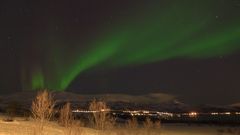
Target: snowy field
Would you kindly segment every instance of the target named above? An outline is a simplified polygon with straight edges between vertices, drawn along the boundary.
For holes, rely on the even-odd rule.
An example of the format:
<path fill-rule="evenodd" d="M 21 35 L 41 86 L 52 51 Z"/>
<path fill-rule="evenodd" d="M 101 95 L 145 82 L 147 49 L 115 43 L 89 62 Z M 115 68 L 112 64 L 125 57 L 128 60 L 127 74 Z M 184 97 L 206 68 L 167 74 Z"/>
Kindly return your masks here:
<path fill-rule="evenodd" d="M 240 135 L 240 133 L 238 133 L 240 129 L 239 127 L 216 126 L 202 125 L 197 125 L 177 124 L 163 124 L 159 130 L 134 129 L 119 129 L 104 131 L 98 131 L 93 129 L 87 128 L 78 128 L 78 132 L 70 135 L 126 135 Z M 0 135 L 38 135 L 35 130 L 35 126 L 36 124 L 35 122 L 30 120 L 26 120 L 22 118 L 17 118 L 12 122 L 6 122 L 1 119 L 0 122 Z M 65 130 L 64 128 L 55 123 L 49 123 L 44 129 L 44 135 L 66 135 Z"/>

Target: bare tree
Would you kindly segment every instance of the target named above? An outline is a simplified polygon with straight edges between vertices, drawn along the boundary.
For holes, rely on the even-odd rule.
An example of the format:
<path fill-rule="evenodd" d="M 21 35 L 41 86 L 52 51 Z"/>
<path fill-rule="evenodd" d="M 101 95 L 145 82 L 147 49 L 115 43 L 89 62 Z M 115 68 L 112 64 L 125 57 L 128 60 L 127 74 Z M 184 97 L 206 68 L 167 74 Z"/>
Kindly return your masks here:
<path fill-rule="evenodd" d="M 32 107 L 31 110 L 33 117 L 33 118 L 36 122 L 36 127 L 35 132 L 40 132 L 37 134 L 43 134 L 42 131 L 43 133 L 44 124 L 50 120 L 54 113 L 54 110 L 55 102 L 52 95 L 49 91 L 45 90 L 41 91 L 39 91 L 36 97 L 32 103 Z"/>
<path fill-rule="evenodd" d="M 108 115 L 108 111 L 110 110 L 107 106 L 105 102 L 101 101 L 97 101 L 95 98 L 90 104 L 89 106 L 89 110 L 92 111 L 93 111 L 93 121 L 95 128 L 102 130 L 106 128 L 107 127 L 113 126 L 115 123 L 115 119 L 114 119 Z"/>
<path fill-rule="evenodd" d="M 45 90 L 38 92 L 38 93 L 35 99 L 32 103 L 32 112 L 34 119 L 37 119 L 41 121 L 46 120 L 50 120 L 53 115 L 54 111 L 55 101 L 54 101 L 51 93 L 46 90 Z"/>
<path fill-rule="evenodd" d="M 73 122 L 74 118 L 73 117 L 71 106 L 71 105 L 69 102 L 65 104 L 61 110 L 60 108 L 60 111 L 59 124 L 65 127 L 70 127 Z"/>
<path fill-rule="evenodd" d="M 160 129 L 161 127 L 161 121 L 160 120 L 155 122 L 154 123 L 154 128 L 156 129 Z"/>
<path fill-rule="evenodd" d="M 149 117 L 147 117 L 144 122 L 143 124 L 144 128 L 149 129 L 154 127 L 154 124 Z"/>
<path fill-rule="evenodd" d="M 63 131 L 64 135 L 82 135 L 83 133 L 83 129 L 82 131 L 81 126 L 83 126 L 83 125 L 80 121 L 76 121 L 74 118 L 73 114 L 72 113 L 71 105 L 69 102 L 65 104 L 60 110 L 59 124 L 63 126 L 64 126 L 64 130 Z"/>
<path fill-rule="evenodd" d="M 127 121 L 126 126 L 126 127 L 130 129 L 134 129 L 138 128 L 138 122 L 136 118 L 134 116 L 133 118 Z"/>

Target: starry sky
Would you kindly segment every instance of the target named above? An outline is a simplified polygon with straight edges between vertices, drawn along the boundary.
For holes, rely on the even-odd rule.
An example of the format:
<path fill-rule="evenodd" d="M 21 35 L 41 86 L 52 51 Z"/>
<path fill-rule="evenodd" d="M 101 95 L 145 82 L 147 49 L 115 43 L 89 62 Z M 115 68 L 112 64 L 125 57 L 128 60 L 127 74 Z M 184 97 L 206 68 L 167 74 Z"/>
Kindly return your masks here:
<path fill-rule="evenodd" d="M 185 102 L 196 104 L 208 103 L 213 104 L 228 104 L 240 102 L 240 70 L 240 0 L 209 0 L 205 1 L 195 0 L 120 0 L 67 0 L 50 1 L 44 0 L 40 1 L 22 0 L 0 0 L 0 57 L 1 61 L 0 72 L 0 93 L 9 93 L 27 90 L 35 90 L 46 88 L 57 91 L 70 91 L 85 94 L 96 94 L 113 93 L 138 95 L 156 93 L 167 93 L 175 96 Z"/>

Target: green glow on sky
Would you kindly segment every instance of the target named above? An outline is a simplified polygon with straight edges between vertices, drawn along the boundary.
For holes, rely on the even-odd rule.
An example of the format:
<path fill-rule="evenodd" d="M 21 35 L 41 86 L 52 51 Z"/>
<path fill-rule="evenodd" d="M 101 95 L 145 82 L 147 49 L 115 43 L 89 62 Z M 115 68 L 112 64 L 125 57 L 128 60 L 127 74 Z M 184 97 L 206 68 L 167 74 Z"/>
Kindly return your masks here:
<path fill-rule="evenodd" d="M 73 66 L 70 68 L 69 69 L 70 72 L 66 72 L 64 76 L 66 76 L 61 80 L 60 87 L 64 89 L 65 89 L 78 74 L 89 68 L 93 67 L 98 64 L 108 59 L 114 55 L 118 50 L 120 46 L 123 42 L 122 42 L 123 40 L 114 39 L 110 39 L 110 41 L 106 42 L 104 42 L 91 50 L 85 54 L 84 54 L 76 61 L 75 66 Z"/>
<path fill-rule="evenodd" d="M 102 30 L 107 32 L 101 32 L 104 34 L 97 38 L 93 37 L 94 41 L 89 42 L 89 48 L 81 49 L 80 47 L 71 51 L 64 49 L 64 44 L 53 45 L 51 41 L 47 44 L 52 44 L 53 48 L 48 50 L 48 56 L 54 59 L 47 62 L 46 67 L 38 67 L 44 71 L 36 70 L 31 74 L 32 78 L 31 83 L 31 89 L 37 89 L 45 87 L 56 90 L 64 90 L 71 84 L 73 80 L 83 72 L 92 68 L 97 68 L 97 66 L 102 65 L 107 68 L 120 67 L 118 66 L 125 67 L 131 65 L 138 65 L 145 64 L 178 58 L 195 59 L 202 59 L 220 56 L 230 54 L 239 49 L 240 31 L 240 20 L 224 22 L 219 21 L 215 14 L 220 10 L 213 6 L 216 1 L 212 1 L 208 3 L 199 1 L 187 2 L 189 1 L 181 1 L 181 3 L 178 2 L 167 5 L 165 9 L 161 9 L 157 7 L 150 9 L 146 9 L 146 11 L 141 11 L 144 15 L 138 14 L 134 15 L 134 18 L 126 19 L 122 22 L 111 25 L 111 30 Z M 30 85 L 25 81 L 25 87 Z"/>
<path fill-rule="evenodd" d="M 37 71 L 33 72 L 33 76 L 32 77 L 34 78 L 31 79 L 32 83 L 32 84 L 31 88 L 34 89 L 40 89 L 44 88 L 45 84 L 44 86 L 44 76 L 42 72 L 40 71 L 42 70 L 35 70 Z"/>

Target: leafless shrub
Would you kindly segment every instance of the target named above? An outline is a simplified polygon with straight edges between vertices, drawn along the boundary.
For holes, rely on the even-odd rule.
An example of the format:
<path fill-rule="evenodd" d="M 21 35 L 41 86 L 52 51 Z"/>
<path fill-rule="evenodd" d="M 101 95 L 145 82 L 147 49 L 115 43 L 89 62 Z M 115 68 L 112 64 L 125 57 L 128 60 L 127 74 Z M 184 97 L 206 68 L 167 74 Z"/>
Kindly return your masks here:
<path fill-rule="evenodd" d="M 66 103 L 63 107 L 64 108 L 60 109 L 59 114 L 60 112 L 59 120 L 60 121 L 58 121 L 61 126 L 67 127 L 71 126 L 72 123 L 74 119 L 72 113 L 71 105 L 70 103 Z"/>
<path fill-rule="evenodd" d="M 137 117 L 132 117 L 132 118 L 128 120 L 125 124 L 125 128 L 121 128 L 121 129 L 115 131 L 117 135 L 139 135 L 140 133 L 138 127 L 139 129 L 139 124 L 136 118 Z"/>
<path fill-rule="evenodd" d="M 136 118 L 134 116 L 132 119 L 128 120 L 125 126 L 127 127 L 125 128 L 134 129 L 138 128 L 138 122 Z"/>
<path fill-rule="evenodd" d="M 92 111 L 93 111 L 93 118 L 89 120 L 92 120 L 95 128 L 101 130 L 108 128 L 114 127 L 115 121 L 115 119 L 108 115 L 108 111 L 110 110 L 107 106 L 105 102 L 101 101 L 97 101 L 95 98 L 90 104 L 89 106 L 89 110 Z"/>
<path fill-rule="evenodd" d="M 83 125 L 80 121 L 76 121 L 74 118 L 74 117 L 72 113 L 71 105 L 70 103 L 66 103 L 60 110 L 59 112 L 60 114 L 59 121 L 58 121 L 61 126 L 65 126 L 64 127 L 63 131 L 64 135 L 81 135 L 83 132 L 81 128 Z"/>
<path fill-rule="evenodd" d="M 159 131 L 160 127 L 160 121 L 154 122 L 148 117 L 147 117 L 143 124 L 143 128 L 142 133 L 148 135 L 157 135 L 161 134 L 160 129 Z"/>
<path fill-rule="evenodd" d="M 144 128 L 149 129 L 154 127 L 154 124 L 149 117 L 147 117 L 143 124 Z"/>
<path fill-rule="evenodd" d="M 113 117 L 109 115 L 108 117 L 107 115 L 107 121 L 105 123 L 105 129 L 112 129 L 116 127 L 116 118 Z"/>
<path fill-rule="evenodd" d="M 54 111 L 55 101 L 54 101 L 51 93 L 46 90 L 42 91 L 40 91 L 37 95 L 35 99 L 32 103 L 32 111 L 31 109 L 33 116 L 33 118 L 37 120 L 43 121 L 46 120 L 50 120 L 53 115 Z"/>
<path fill-rule="evenodd" d="M 32 103 L 32 107 L 31 110 L 33 117 L 33 118 L 35 121 L 34 134 L 39 135 L 39 134 L 42 135 L 44 134 L 43 129 L 44 131 L 44 125 L 46 125 L 51 118 L 53 116 L 54 112 L 55 101 L 54 101 L 51 93 L 46 90 L 45 90 L 38 92 L 38 93 L 35 99 Z"/>
<path fill-rule="evenodd" d="M 81 128 L 83 125 L 80 121 L 72 121 L 71 124 L 64 128 L 63 133 L 65 135 L 83 135 L 84 132 L 83 131 Z"/>
<path fill-rule="evenodd" d="M 155 123 L 154 121 L 154 128 L 156 129 L 160 129 L 161 127 L 161 122 L 160 121 L 156 121 Z"/>

